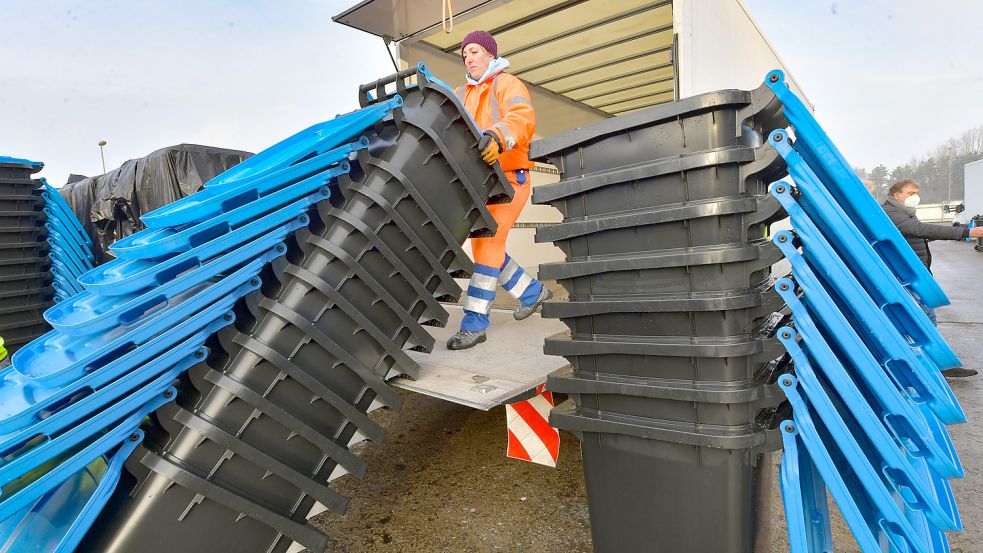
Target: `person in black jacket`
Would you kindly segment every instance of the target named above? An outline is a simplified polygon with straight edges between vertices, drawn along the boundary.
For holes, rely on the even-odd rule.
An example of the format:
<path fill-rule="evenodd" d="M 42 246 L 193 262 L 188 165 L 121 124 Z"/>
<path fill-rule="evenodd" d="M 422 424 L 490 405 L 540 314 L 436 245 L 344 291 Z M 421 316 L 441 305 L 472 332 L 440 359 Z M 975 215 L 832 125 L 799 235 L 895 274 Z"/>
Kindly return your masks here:
<path fill-rule="evenodd" d="M 916 209 L 920 201 L 919 193 L 919 186 L 913 180 L 903 180 L 893 184 L 888 191 L 888 197 L 882 205 L 883 209 L 907 241 L 924 265 L 931 270 L 932 257 L 928 242 L 932 240 L 958 240 L 983 237 L 983 227 L 970 228 L 930 224 L 920 222 L 916 216 Z"/>
<path fill-rule="evenodd" d="M 918 184 L 908 179 L 895 182 L 888 190 L 888 197 L 882 205 L 883 209 L 907 241 L 923 264 L 931 271 L 932 254 L 929 245 L 930 240 L 958 240 L 983 237 L 983 227 L 970 228 L 921 223 L 916 216 L 916 210 L 920 201 Z M 961 377 L 977 375 L 976 369 L 952 368 L 941 372 L 948 377 Z M 938 324 L 934 310 L 920 304 L 934 324 Z"/>

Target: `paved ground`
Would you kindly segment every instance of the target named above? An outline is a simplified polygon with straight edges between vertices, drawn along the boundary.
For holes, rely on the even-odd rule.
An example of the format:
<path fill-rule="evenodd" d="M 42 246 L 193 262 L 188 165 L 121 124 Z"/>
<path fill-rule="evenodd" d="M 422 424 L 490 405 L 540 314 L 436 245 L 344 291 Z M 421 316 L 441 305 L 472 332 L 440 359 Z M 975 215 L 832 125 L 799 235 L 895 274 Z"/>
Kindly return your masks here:
<path fill-rule="evenodd" d="M 934 255 L 933 270 L 951 300 L 951 305 L 938 310 L 939 326 L 944 336 L 962 360 L 964 366 L 983 371 L 983 266 L 983 253 L 974 251 L 970 242 L 933 242 L 932 251 Z M 953 553 L 983 553 L 983 375 L 974 378 L 949 381 L 969 419 L 968 423 L 950 427 L 950 432 L 966 472 L 966 478 L 952 482 L 965 531 L 948 535 Z"/>
<path fill-rule="evenodd" d="M 366 479 L 344 478 L 333 487 L 354 497 L 348 514 L 342 517 L 327 513 L 316 518 L 314 523 L 337 539 L 337 550 L 351 553 L 374 552 L 536 552 L 574 553 L 591 551 L 589 524 L 578 443 L 572 435 L 563 432 L 559 467 L 555 470 L 505 459 L 504 411 L 500 408 L 485 413 L 409 393 L 402 413 L 380 412 L 378 416 L 389 429 L 389 440 L 382 444 L 368 444 L 359 451 L 369 462 L 370 470 Z M 936 243 L 934 269 L 954 305 L 939 310 L 940 328 L 967 367 L 983 368 L 983 285 L 978 281 L 983 272 L 983 253 L 976 253 L 968 243 Z M 953 483 L 966 531 L 949 536 L 953 553 L 983 553 L 983 425 L 983 377 L 951 383 L 971 422 L 950 428 L 968 477 Z M 771 538 L 757 553 L 788 551 L 778 494 Z M 858 552 L 842 520 L 834 521 L 836 552 Z"/>

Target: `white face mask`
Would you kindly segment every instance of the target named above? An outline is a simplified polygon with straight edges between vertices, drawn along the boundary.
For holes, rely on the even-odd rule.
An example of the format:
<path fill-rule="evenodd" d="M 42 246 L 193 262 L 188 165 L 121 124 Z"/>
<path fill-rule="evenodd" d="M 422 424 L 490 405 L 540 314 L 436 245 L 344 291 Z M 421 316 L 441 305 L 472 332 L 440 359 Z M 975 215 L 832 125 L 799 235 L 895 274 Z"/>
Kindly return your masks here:
<path fill-rule="evenodd" d="M 920 204 L 920 197 L 918 194 L 914 194 L 904 199 L 904 204 L 906 207 L 915 208 Z"/>

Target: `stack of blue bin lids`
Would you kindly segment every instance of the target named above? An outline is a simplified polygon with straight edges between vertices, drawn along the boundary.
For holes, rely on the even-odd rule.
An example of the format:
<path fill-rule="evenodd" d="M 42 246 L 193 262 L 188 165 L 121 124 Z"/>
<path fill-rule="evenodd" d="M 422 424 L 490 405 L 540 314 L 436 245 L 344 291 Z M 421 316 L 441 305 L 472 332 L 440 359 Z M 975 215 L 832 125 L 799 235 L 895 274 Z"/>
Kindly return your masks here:
<path fill-rule="evenodd" d="M 792 313 L 793 326 L 778 328 L 778 337 L 793 361 L 794 373 L 777 377 L 793 410 L 792 418 L 781 423 L 785 449 L 780 476 L 792 553 L 833 551 L 826 495 L 828 489 L 863 552 L 880 552 L 886 543 L 892 551 L 931 553 L 949 551 L 945 532 L 963 529 L 949 480 L 965 475 L 945 426 L 966 421 L 966 417 L 940 371 L 960 365 L 958 358 L 918 304 L 937 308 L 949 300 L 801 101 L 788 89 L 781 71 L 774 71 L 766 77 L 793 128 L 795 140 L 784 129 L 771 132 L 769 142 L 787 162 L 794 185 L 782 181 L 771 186 L 771 193 L 789 214 L 793 230 L 777 232 L 772 239 L 792 266 L 791 275 L 774 283 Z"/>
<path fill-rule="evenodd" d="M 99 513 L 118 481 L 124 460 L 142 439 L 141 424 L 149 413 L 175 398 L 174 379 L 207 357 L 206 339 L 235 320 L 233 309 L 239 299 L 260 287 L 260 270 L 288 251 L 285 242 L 292 233 L 310 224 L 309 208 L 331 196 L 331 185 L 350 169 L 349 156 L 370 144 L 360 133 L 402 104 L 399 96 L 304 130 L 206 182 L 203 190 L 143 216 L 147 228 L 110 246 L 115 260 L 92 268 L 91 243 L 55 189 L 46 188 L 48 223 L 60 277 L 84 268 L 77 276 L 78 287 L 66 290 L 65 298 L 43 314 L 53 330 L 22 348 L 0 372 L 0 525 L 0 543 L 5 551 L 72 551 Z"/>
<path fill-rule="evenodd" d="M 55 297 L 55 302 L 61 302 L 84 290 L 78 281 L 79 277 L 94 267 L 93 243 L 70 207 L 57 190 L 41 178 L 43 186 L 42 195 L 45 205 L 43 211 L 46 216 L 45 228 L 47 232 Z"/>

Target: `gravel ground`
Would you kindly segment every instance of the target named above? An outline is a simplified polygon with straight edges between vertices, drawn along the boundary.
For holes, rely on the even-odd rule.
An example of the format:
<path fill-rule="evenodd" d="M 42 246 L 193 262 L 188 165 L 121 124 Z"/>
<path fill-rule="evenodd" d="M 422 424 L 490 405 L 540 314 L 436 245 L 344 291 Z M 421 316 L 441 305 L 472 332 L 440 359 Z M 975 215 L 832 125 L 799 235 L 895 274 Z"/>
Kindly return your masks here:
<path fill-rule="evenodd" d="M 483 412 L 410 393 L 400 414 L 385 410 L 373 414 L 390 430 L 386 443 L 361 445 L 359 453 L 369 461 L 369 473 L 363 481 L 347 476 L 332 486 L 353 499 L 347 515 L 322 514 L 312 521 L 336 540 L 336 550 L 352 553 L 375 552 L 510 552 L 575 553 L 591 551 L 589 522 L 578 441 L 570 433 L 562 432 L 558 469 L 551 469 L 505 458 L 505 417 L 503 408 Z M 978 311 L 983 290 L 978 278 L 983 272 L 983 254 L 974 252 L 968 243 L 934 243 L 934 271 L 954 304 L 939 311 L 941 331 L 968 367 L 983 368 L 983 320 Z M 983 376 L 951 383 L 971 422 L 949 428 L 967 473 L 966 478 L 952 482 L 966 531 L 949 535 L 953 553 L 983 553 L 983 428 L 978 423 L 983 417 Z M 788 550 L 777 482 L 772 482 L 774 505 L 769 537 L 755 553 L 776 553 Z M 841 518 L 833 516 L 835 551 L 850 553 L 859 552 Z"/>
<path fill-rule="evenodd" d="M 577 438 L 565 432 L 561 435 L 560 461 L 555 469 L 505 458 L 506 435 L 504 408 L 483 412 L 408 392 L 402 412 L 382 411 L 379 419 L 390 429 L 387 443 L 366 445 L 359 453 L 370 463 L 369 475 L 362 481 L 346 476 L 332 487 L 354 498 L 346 516 L 324 513 L 314 522 L 336 540 L 338 552 L 471 552 L 560 551 L 574 553 L 591 551 L 589 521 Z"/>

